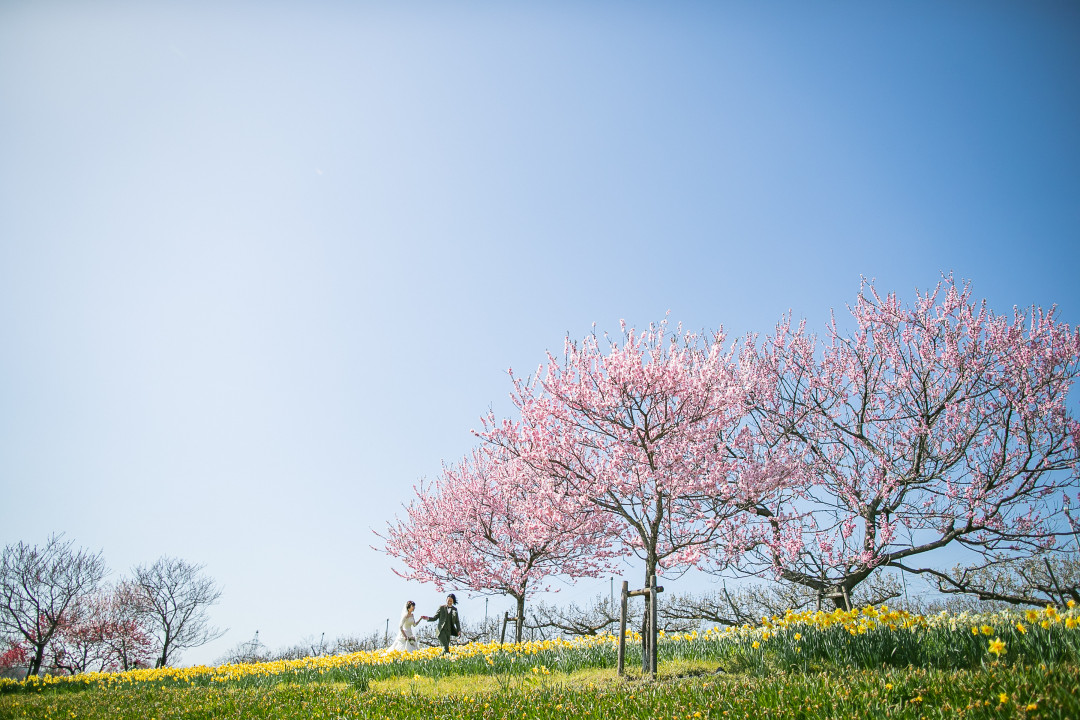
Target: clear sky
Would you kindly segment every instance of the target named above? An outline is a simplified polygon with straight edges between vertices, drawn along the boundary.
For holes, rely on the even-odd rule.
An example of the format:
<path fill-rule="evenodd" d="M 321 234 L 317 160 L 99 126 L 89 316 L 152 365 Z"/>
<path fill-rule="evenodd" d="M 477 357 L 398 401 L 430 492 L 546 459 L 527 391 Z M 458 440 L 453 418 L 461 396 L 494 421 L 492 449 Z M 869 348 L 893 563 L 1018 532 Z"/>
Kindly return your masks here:
<path fill-rule="evenodd" d="M 182 659 L 209 662 L 256 632 L 272 649 L 311 636 L 380 631 L 409 596 L 428 614 L 442 599 L 433 588 L 403 583 L 371 545 L 420 480 L 467 453 L 484 410 L 509 411 L 507 367 L 526 374 L 571 335 L 670 318 L 693 328 L 767 332 L 788 308 L 817 328 L 856 296 L 861 274 L 908 297 L 952 271 L 997 309 L 1057 303 L 1063 320 L 1080 324 L 1080 6 L 1066 2 L 276 2 L 3 1 L 0 5 L 0 543 L 41 542 L 54 530 L 103 553 L 116 574 L 166 553 L 203 563 L 226 591 L 211 615 L 229 634 Z M 483 615 L 482 599 L 464 605 L 465 617 Z"/>

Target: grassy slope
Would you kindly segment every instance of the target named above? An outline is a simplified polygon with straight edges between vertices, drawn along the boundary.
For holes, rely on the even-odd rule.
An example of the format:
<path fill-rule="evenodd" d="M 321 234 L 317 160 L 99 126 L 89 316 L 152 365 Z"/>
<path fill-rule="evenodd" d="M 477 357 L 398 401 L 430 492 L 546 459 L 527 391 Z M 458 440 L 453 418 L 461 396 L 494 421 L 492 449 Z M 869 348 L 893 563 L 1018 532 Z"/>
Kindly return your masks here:
<path fill-rule="evenodd" d="M 990 665 L 975 670 L 947 671 L 899 669 L 847 672 L 710 674 L 716 664 L 680 663 L 667 666 L 659 683 L 635 678 L 620 681 L 611 670 L 584 670 L 576 673 L 526 676 L 475 675 L 441 678 L 396 678 L 375 682 L 365 690 L 340 683 L 283 684 L 271 687 L 155 687 L 7 695 L 0 698 L 0 718 L 153 720 L 228 718 L 518 718 L 694 718 L 699 717 L 765 720 L 769 718 L 1052 718 L 1080 720 L 1080 667 L 1069 664 L 1049 667 Z"/>

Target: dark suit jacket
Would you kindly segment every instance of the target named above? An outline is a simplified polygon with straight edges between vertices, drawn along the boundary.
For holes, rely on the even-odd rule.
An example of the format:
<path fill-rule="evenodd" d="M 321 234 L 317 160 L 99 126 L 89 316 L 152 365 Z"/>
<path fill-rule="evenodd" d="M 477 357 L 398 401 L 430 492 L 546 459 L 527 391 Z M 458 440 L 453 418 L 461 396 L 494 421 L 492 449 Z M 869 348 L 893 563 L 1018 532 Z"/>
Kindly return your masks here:
<path fill-rule="evenodd" d="M 457 636 L 460 632 L 460 623 L 457 608 L 444 605 L 439 607 L 438 611 L 430 620 L 438 620 L 438 635 L 441 641 L 446 642 L 452 636 Z"/>

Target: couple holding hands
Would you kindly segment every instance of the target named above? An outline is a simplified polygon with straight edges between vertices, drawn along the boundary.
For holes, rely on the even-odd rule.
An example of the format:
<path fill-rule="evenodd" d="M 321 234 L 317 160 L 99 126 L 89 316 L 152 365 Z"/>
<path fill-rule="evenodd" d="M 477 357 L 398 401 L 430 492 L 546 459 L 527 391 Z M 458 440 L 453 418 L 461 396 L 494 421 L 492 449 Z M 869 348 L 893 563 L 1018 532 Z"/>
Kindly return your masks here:
<path fill-rule="evenodd" d="M 456 606 L 456 598 L 455 594 L 449 594 L 446 599 L 446 604 L 440 607 L 434 616 L 421 616 L 419 622 L 413 615 L 415 604 L 412 600 L 407 602 L 402 612 L 397 639 L 390 649 L 403 652 L 415 651 L 419 648 L 413 629 L 421 621 L 438 621 L 438 637 L 444 649 L 448 654 L 451 638 L 460 635 L 460 623 Z"/>

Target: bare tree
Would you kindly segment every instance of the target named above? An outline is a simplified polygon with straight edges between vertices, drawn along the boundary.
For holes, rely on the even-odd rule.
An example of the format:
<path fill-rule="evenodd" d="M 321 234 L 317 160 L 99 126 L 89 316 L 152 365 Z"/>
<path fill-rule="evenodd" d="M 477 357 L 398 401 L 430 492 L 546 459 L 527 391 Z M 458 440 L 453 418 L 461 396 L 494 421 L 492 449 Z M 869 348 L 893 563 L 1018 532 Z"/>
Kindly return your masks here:
<path fill-rule="evenodd" d="M 336 638 L 329 646 L 328 654 L 334 655 L 375 650 L 386 645 L 385 633 L 381 630 L 376 630 L 365 636 L 348 635 Z M 282 656 L 291 651 L 288 649 L 282 652 Z"/>
<path fill-rule="evenodd" d="M 597 595 L 589 606 L 582 607 L 574 603 L 564 607 L 555 606 L 542 602 L 537 604 L 534 610 L 534 625 L 540 628 L 548 628 L 567 635 L 588 636 L 613 632 L 617 632 L 620 616 L 618 608 L 602 595 Z M 631 605 L 628 609 L 628 624 L 632 625 L 640 620 L 640 613 Z"/>
<path fill-rule="evenodd" d="M 460 633 L 456 642 L 463 643 L 480 642 L 493 639 L 498 635 L 499 627 L 501 618 L 493 616 L 485 620 L 469 621 L 462 621 Z M 432 635 L 433 641 L 437 641 L 437 637 Z"/>
<path fill-rule="evenodd" d="M 562 635 L 583 636 L 617 633 L 620 619 L 620 610 L 602 595 L 597 595 L 588 606 L 580 606 L 575 603 L 562 607 L 540 603 L 536 606 L 531 621 L 525 624 L 528 630 L 543 633 L 549 629 Z M 688 615 L 678 612 L 676 605 L 680 600 L 677 596 L 671 598 L 671 602 L 658 602 L 658 628 L 666 632 L 686 632 L 699 627 L 703 618 L 695 614 Z M 627 624 L 632 626 L 641 621 L 645 610 L 644 603 L 630 602 L 627 609 Z"/>
<path fill-rule="evenodd" d="M 803 585 L 784 581 L 756 583 L 730 590 L 724 585 L 717 590 L 699 595 L 673 595 L 659 607 L 659 616 L 671 627 L 678 621 L 688 621 L 712 623 L 725 626 L 735 626 L 758 623 L 763 617 L 782 616 L 788 611 L 820 609 L 825 598 L 816 591 Z M 903 595 L 901 584 L 896 575 L 874 572 L 867 581 L 857 587 L 850 599 L 852 606 L 880 605 Z"/>
<path fill-rule="evenodd" d="M 65 615 L 73 610 L 78 599 L 94 591 L 101 583 L 107 572 L 102 553 L 73 548 L 73 541 L 63 541 L 63 533 L 50 535 L 43 547 L 21 543 L 5 546 L 0 564 L 0 633 L 24 640 L 30 649 L 28 675 L 36 675 L 40 670 L 46 649 L 58 629 L 65 620 Z"/>
<path fill-rule="evenodd" d="M 695 621 L 727 626 L 737 626 L 745 624 L 755 624 L 764 616 L 784 613 L 788 608 L 798 609 L 812 602 L 805 592 L 801 592 L 789 585 L 755 585 L 731 591 L 725 585 L 712 593 L 672 595 L 658 610 L 661 617 L 667 620 Z"/>
<path fill-rule="evenodd" d="M 913 571 L 929 575 L 936 583 L 938 591 L 945 594 L 970 594 L 982 601 L 992 601 L 1014 606 L 1019 605 L 1043 606 L 1048 604 L 1063 605 L 1070 600 L 1080 603 L 1080 556 L 1075 552 L 1065 553 L 1048 551 L 1024 556 L 992 555 L 980 564 L 965 566 L 959 565 L 948 571 L 921 569 Z"/>
<path fill-rule="evenodd" d="M 259 634 L 256 630 L 253 640 L 241 641 L 217 660 L 217 664 L 250 664 L 266 662 L 278 659 L 299 659 L 311 655 L 307 653 L 296 656 L 283 656 L 271 653 L 268 647 L 259 640 Z"/>
<path fill-rule="evenodd" d="M 156 667 L 166 667 L 178 651 L 201 646 L 220 637 L 225 632 L 208 625 L 207 608 L 218 601 L 223 591 L 211 579 L 201 574 L 204 566 L 192 564 L 180 559 L 163 556 L 150 566 L 139 566 L 134 569 L 131 584 L 137 594 L 140 614 L 156 635 L 160 654 L 156 662 Z"/>

